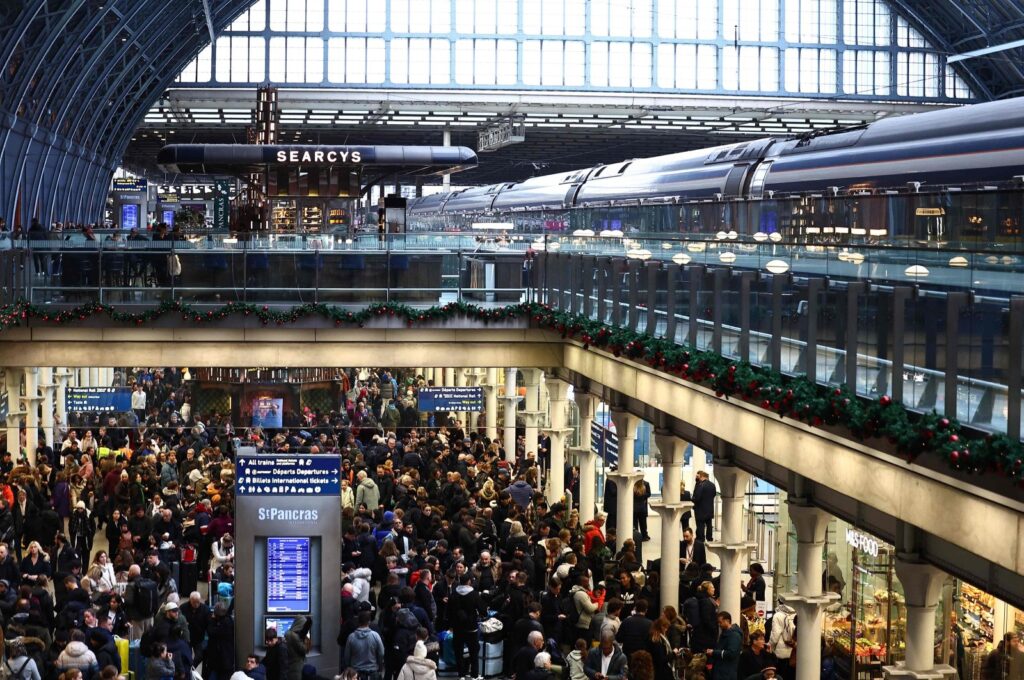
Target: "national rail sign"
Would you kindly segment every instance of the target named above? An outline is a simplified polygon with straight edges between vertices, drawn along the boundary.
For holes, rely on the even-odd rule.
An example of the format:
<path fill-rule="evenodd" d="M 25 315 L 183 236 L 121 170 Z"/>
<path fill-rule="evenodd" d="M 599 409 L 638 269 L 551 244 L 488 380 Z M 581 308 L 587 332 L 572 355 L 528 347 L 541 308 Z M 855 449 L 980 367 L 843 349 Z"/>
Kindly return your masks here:
<path fill-rule="evenodd" d="M 65 392 L 66 410 L 70 412 L 126 412 L 131 410 L 131 400 L 132 388 L 128 387 L 66 387 Z"/>
<path fill-rule="evenodd" d="M 238 496 L 340 496 L 341 463 L 337 456 L 309 455 L 242 455 L 237 458 L 235 488 Z"/>
<path fill-rule="evenodd" d="M 445 412 L 478 411 L 484 410 L 484 402 L 483 391 L 481 387 L 464 387 L 449 386 L 445 387 L 424 388 L 420 389 L 417 395 L 418 401 L 418 410 L 428 412 Z"/>

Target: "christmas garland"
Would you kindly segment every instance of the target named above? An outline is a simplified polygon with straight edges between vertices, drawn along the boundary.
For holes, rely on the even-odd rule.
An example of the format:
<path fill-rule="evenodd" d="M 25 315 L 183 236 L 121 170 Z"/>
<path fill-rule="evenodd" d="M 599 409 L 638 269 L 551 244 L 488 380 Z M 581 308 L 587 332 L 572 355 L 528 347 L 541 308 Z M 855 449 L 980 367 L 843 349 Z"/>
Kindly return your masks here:
<path fill-rule="evenodd" d="M 423 309 L 393 302 L 371 304 L 358 312 L 322 303 L 309 303 L 280 311 L 265 305 L 231 302 L 215 310 L 204 310 L 180 301 L 165 301 L 157 307 L 139 312 L 122 312 L 110 305 L 92 303 L 59 311 L 20 302 L 0 307 L 0 332 L 33 320 L 65 326 L 103 314 L 113 322 L 141 326 L 167 315 L 180 315 L 183 321 L 199 324 L 220 321 L 235 315 L 256 317 L 264 325 L 293 324 L 307 318 L 323 318 L 336 326 L 355 325 L 362 327 L 373 319 L 388 317 L 402 319 L 407 326 L 462 317 L 486 323 L 529 317 L 539 327 L 556 331 L 563 337 L 580 341 L 585 349 L 595 347 L 644 363 L 656 369 L 714 390 L 719 398 L 744 400 L 768 411 L 815 426 L 843 427 L 856 439 L 869 443 L 876 438 L 886 439 L 909 462 L 926 453 L 941 455 L 954 470 L 976 473 L 990 472 L 1012 478 L 1024 489 L 1024 445 L 1003 433 L 972 436 L 956 421 L 935 412 L 914 415 L 885 395 L 875 401 L 862 398 L 845 386 L 835 388 L 815 383 L 804 377 L 791 377 L 711 352 L 680 346 L 669 340 L 654 337 L 534 303 L 523 303 L 494 308 L 458 302 Z"/>

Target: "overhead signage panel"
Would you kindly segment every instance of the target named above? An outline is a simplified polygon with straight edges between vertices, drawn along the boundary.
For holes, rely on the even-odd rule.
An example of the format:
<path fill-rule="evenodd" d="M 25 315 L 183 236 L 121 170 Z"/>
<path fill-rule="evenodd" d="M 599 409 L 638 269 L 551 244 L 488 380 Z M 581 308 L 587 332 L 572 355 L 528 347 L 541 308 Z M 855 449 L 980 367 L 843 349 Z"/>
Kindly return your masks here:
<path fill-rule="evenodd" d="M 460 387 L 450 386 L 446 387 L 425 388 L 418 391 L 418 407 L 419 411 L 436 412 L 469 411 L 482 411 L 485 407 L 482 387 Z"/>
<path fill-rule="evenodd" d="M 340 495 L 340 481 L 341 473 L 340 460 L 337 456 L 303 455 L 262 455 L 258 456 L 241 456 L 236 460 L 237 472 L 236 488 L 238 495 L 243 496 L 333 496 Z"/>
<path fill-rule="evenodd" d="M 66 410 L 72 412 L 126 412 L 131 410 L 131 397 L 132 389 L 128 387 L 67 387 L 65 395 L 66 399 Z"/>
<path fill-rule="evenodd" d="M 114 178 L 112 181 L 112 187 L 113 191 L 118 192 L 130 193 L 143 192 L 147 190 L 148 183 L 146 179 L 140 178 Z"/>

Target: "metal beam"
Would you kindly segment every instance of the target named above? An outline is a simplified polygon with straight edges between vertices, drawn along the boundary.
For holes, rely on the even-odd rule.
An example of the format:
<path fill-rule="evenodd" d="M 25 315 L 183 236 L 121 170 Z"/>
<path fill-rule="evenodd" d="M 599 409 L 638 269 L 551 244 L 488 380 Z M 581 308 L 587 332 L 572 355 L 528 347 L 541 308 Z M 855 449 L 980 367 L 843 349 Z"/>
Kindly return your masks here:
<path fill-rule="evenodd" d="M 202 0 L 203 7 L 207 26 L 210 38 L 211 44 L 215 42 L 216 37 L 212 15 L 210 7 L 209 0 Z"/>
<path fill-rule="evenodd" d="M 1024 47 L 1024 39 L 1008 42 L 997 45 L 970 51 L 948 57 L 946 61 L 949 64 L 1004 51 L 1020 47 Z"/>

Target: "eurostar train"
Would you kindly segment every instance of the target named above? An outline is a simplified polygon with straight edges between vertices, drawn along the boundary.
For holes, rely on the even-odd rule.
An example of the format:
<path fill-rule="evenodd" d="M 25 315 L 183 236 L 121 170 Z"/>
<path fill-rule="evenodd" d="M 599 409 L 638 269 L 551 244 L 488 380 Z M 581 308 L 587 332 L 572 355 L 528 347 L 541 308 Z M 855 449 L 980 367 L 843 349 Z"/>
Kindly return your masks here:
<path fill-rule="evenodd" d="M 788 240 L 811 243 L 876 242 L 1004 243 L 1024 245 L 1020 227 L 1024 215 L 1024 98 L 877 120 L 863 126 L 786 138 L 762 138 L 735 144 L 616 163 L 419 198 L 410 203 L 408 216 L 412 230 L 469 230 L 472 222 L 513 222 L 515 230 L 529 233 L 618 230 L 633 234 L 714 234 L 723 230 L 746 234 L 779 232 Z"/>

